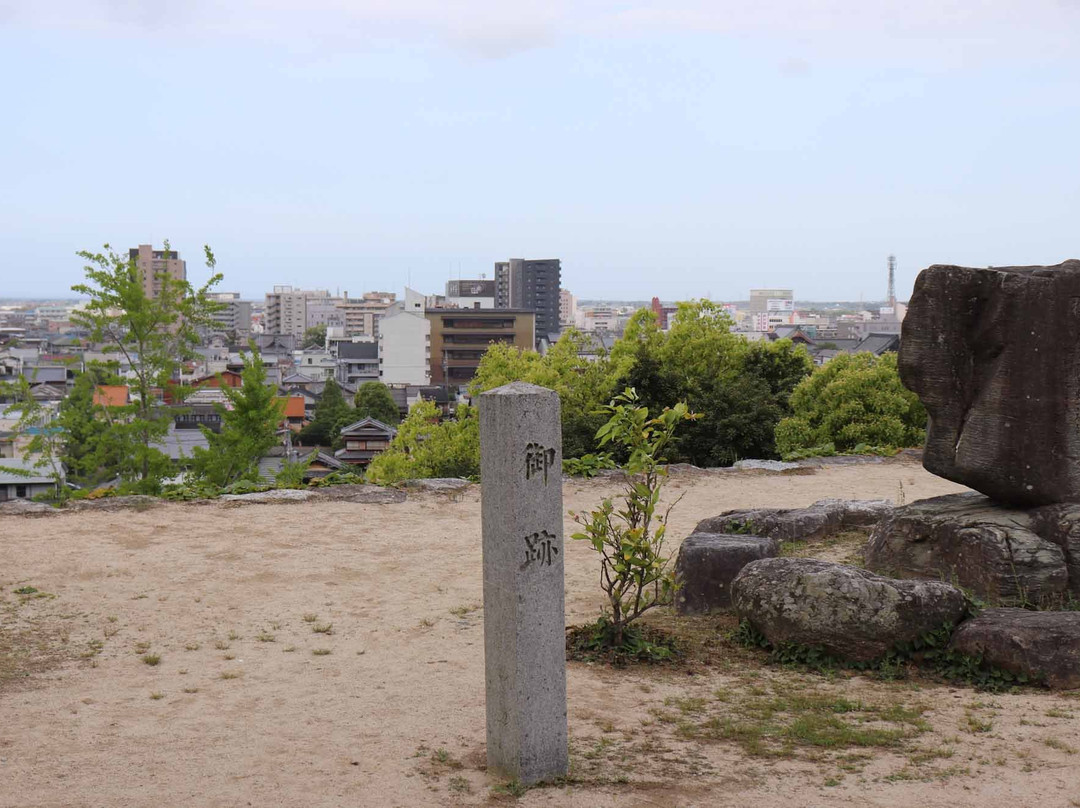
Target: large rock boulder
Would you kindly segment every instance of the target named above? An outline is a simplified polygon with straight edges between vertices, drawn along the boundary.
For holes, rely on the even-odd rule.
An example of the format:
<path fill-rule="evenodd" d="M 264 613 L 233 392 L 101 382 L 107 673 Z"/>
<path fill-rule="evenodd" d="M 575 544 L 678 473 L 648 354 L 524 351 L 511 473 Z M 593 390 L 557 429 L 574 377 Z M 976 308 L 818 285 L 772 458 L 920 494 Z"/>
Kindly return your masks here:
<path fill-rule="evenodd" d="M 952 650 L 981 659 L 985 663 L 1045 684 L 1053 688 L 1067 689 L 1080 688 L 1080 612 L 1029 611 L 1017 608 L 995 608 L 985 610 L 977 617 L 963 623 L 953 636 L 950 645 Z"/>
<path fill-rule="evenodd" d="M 791 509 L 765 508 L 728 511 L 718 516 L 700 521 L 694 533 L 733 534 L 745 534 L 768 537 L 781 541 L 799 541 L 819 538 L 847 530 L 870 527 L 878 523 L 893 507 L 889 500 L 852 500 L 827 499 L 816 502 L 807 508 Z"/>
<path fill-rule="evenodd" d="M 791 643 L 821 648 L 837 658 L 863 662 L 876 661 L 898 645 L 911 642 L 947 623 L 956 624 L 967 614 L 964 593 L 950 585 L 935 581 L 894 580 L 854 567 L 812 559 L 773 558 L 749 563 L 732 583 L 734 609 L 774 644 Z"/>
<path fill-rule="evenodd" d="M 1061 547 L 1064 554 L 1068 577 L 1068 589 L 1073 599 L 1080 600 L 1080 505 L 1062 504 L 1032 509 L 1036 533 Z"/>
<path fill-rule="evenodd" d="M 919 273 L 903 324 L 898 366 L 903 383 L 917 394 L 930 415 L 923 462 L 927 470 L 980 491 L 997 500 L 1018 505 L 1037 505 L 1080 500 L 1080 374 L 1074 372 L 1080 344 L 1080 261 L 1070 260 L 1056 266 L 977 268 L 935 265 Z"/>
<path fill-rule="evenodd" d="M 679 586 L 675 598 L 676 612 L 681 615 L 704 614 L 731 607 L 731 583 L 746 564 L 756 560 L 778 556 L 780 547 L 779 542 L 771 538 L 745 535 L 694 533 L 685 539 L 680 548 L 675 567 L 675 577 Z"/>
<path fill-rule="evenodd" d="M 1019 509 L 996 503 L 981 494 L 964 493 L 923 500 L 893 510 L 872 532 L 864 552 L 866 566 L 877 573 L 904 578 L 933 578 L 953 582 L 994 603 L 1024 603 L 1049 604 L 1060 600 L 1066 591 L 1068 580 L 1065 552 L 1059 544 L 1038 534 L 1050 520 L 1035 509 Z"/>

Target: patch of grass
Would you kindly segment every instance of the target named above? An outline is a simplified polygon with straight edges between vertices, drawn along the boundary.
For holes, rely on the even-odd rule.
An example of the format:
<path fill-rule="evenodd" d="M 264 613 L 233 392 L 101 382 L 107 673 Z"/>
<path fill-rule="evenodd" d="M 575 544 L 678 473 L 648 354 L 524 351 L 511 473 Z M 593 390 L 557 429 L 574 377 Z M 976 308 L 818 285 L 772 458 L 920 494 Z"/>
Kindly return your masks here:
<path fill-rule="evenodd" d="M 457 793 L 472 793 L 472 788 L 468 780 L 464 776 L 456 775 L 450 778 L 448 782 L 448 787 L 450 791 Z"/>
<path fill-rule="evenodd" d="M 524 785 L 516 779 L 497 784 L 491 788 L 492 794 L 496 796 L 508 796 L 516 799 L 528 793 L 529 787 Z"/>
<path fill-rule="evenodd" d="M 328 635 L 333 633 L 333 623 L 317 623 L 313 625 L 313 632 Z"/>
<path fill-rule="evenodd" d="M 227 661 L 230 661 L 236 658 L 234 653 L 228 652 L 230 653 L 227 653 L 223 654 L 223 659 Z"/>
<path fill-rule="evenodd" d="M 288 645 L 283 647 L 283 652 L 288 653 L 294 652 L 297 648 L 293 645 Z"/>
<path fill-rule="evenodd" d="M 241 639 L 241 635 L 234 630 L 230 630 L 226 638 L 230 641 L 235 641 Z"/>
<path fill-rule="evenodd" d="M 230 648 L 229 643 L 223 640 L 216 640 L 214 645 L 215 649 L 220 650 L 226 650 Z"/>
<path fill-rule="evenodd" d="M 318 615 L 314 613 L 305 613 L 302 617 L 303 621 L 307 623 L 315 623 L 318 619 Z"/>
<path fill-rule="evenodd" d="M 892 700 L 880 703 L 854 700 L 821 690 L 804 688 L 779 681 L 766 686 L 754 685 L 739 690 L 723 689 L 715 701 L 694 697 L 666 699 L 665 705 L 677 708 L 680 714 L 653 711 L 658 721 L 675 725 L 677 735 L 688 739 L 731 742 L 739 745 L 746 754 L 756 757 L 818 759 L 823 752 L 870 748 L 895 748 L 931 728 L 923 716 L 924 708 Z"/>
<path fill-rule="evenodd" d="M 1050 738 L 1045 738 L 1043 742 L 1047 747 L 1070 754 L 1076 754 L 1077 750 L 1071 746 L 1057 738 L 1049 737 Z"/>
<path fill-rule="evenodd" d="M 259 642 L 270 643 L 275 642 L 276 638 L 274 634 L 264 631 L 258 634 L 256 638 Z"/>
<path fill-rule="evenodd" d="M 463 617 L 472 612 L 476 611 L 481 608 L 481 604 L 469 604 L 465 605 L 460 605 L 449 610 L 449 613 L 459 618 Z"/>
<path fill-rule="evenodd" d="M 1073 713 L 1060 708 L 1051 708 L 1044 713 L 1045 716 L 1053 718 L 1059 718 L 1070 719 L 1074 717 Z"/>
<path fill-rule="evenodd" d="M 183 689 L 184 694 L 194 694 L 199 692 L 199 687 L 188 687 Z"/>
<path fill-rule="evenodd" d="M 150 666 L 156 666 L 160 664 L 161 658 L 159 654 L 144 654 L 141 658 L 144 663 Z"/>
<path fill-rule="evenodd" d="M 418 626 L 422 628 L 429 628 L 434 626 L 434 621 L 428 618 L 424 618 L 419 621 Z"/>
<path fill-rule="evenodd" d="M 164 698 L 164 693 L 160 692 L 152 692 L 149 697 L 153 700 L 160 700 Z"/>
<path fill-rule="evenodd" d="M 190 642 L 184 645 L 184 649 L 187 651 L 196 651 L 200 649 L 200 643 L 196 642 Z"/>
<path fill-rule="evenodd" d="M 331 649 L 323 648 L 317 648 L 312 651 L 314 656 L 322 656 L 329 655 L 333 652 Z"/>
<path fill-rule="evenodd" d="M 137 642 L 134 647 L 137 654 L 143 654 L 149 651 L 151 644 L 150 642 L 143 641 L 141 642 Z"/>
<path fill-rule="evenodd" d="M 40 591 L 38 589 L 32 586 L 24 586 L 13 590 L 13 594 L 20 595 L 33 595 L 38 593 Z"/>
<path fill-rule="evenodd" d="M 699 713 L 704 712 L 707 702 L 705 698 L 699 697 L 669 697 L 664 702 L 666 706 L 675 706 L 682 714 Z"/>
<path fill-rule="evenodd" d="M 232 680 L 240 678 L 242 674 L 238 671 L 223 671 L 220 675 L 219 679 L 226 680 Z"/>
<path fill-rule="evenodd" d="M 463 763 L 459 760 L 455 758 L 444 748 L 439 748 L 432 752 L 431 757 L 432 762 L 433 762 L 450 769 L 459 769 L 463 768 Z"/>

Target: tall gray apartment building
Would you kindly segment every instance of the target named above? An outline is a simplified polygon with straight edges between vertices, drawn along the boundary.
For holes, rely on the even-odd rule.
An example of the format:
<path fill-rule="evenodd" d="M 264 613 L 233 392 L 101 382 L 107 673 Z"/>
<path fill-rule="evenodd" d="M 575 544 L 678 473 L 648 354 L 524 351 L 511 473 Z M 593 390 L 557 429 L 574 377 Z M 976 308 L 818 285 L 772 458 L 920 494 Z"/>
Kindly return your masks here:
<path fill-rule="evenodd" d="M 508 261 L 495 263 L 495 308 L 532 310 L 536 313 L 535 330 L 537 342 L 551 334 L 558 334 L 560 330 L 560 299 L 561 259 L 512 259 Z"/>

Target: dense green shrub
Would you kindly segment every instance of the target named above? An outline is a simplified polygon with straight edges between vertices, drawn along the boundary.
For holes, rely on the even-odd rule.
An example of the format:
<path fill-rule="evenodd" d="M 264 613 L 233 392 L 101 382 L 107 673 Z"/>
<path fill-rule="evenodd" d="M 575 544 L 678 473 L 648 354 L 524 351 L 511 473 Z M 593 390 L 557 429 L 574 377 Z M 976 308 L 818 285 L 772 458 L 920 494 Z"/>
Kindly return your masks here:
<path fill-rule="evenodd" d="M 776 428 L 776 448 L 785 457 L 803 456 L 814 447 L 829 448 L 836 453 L 850 453 L 861 447 L 878 453 L 921 444 L 925 437 L 926 412 L 915 394 L 903 387 L 898 374 L 896 354 L 890 352 L 880 357 L 867 353 L 839 355 L 798 385 L 791 397 L 792 415 L 780 421 Z"/>
<path fill-rule="evenodd" d="M 480 471 L 479 420 L 475 408 L 465 405 L 459 406 L 455 418 L 440 421 L 438 408 L 431 402 L 421 401 L 413 406 L 387 450 L 375 457 L 369 465 L 365 475 L 368 482 L 383 485 L 391 485 L 407 479 L 445 477 L 458 477 L 478 480 Z"/>

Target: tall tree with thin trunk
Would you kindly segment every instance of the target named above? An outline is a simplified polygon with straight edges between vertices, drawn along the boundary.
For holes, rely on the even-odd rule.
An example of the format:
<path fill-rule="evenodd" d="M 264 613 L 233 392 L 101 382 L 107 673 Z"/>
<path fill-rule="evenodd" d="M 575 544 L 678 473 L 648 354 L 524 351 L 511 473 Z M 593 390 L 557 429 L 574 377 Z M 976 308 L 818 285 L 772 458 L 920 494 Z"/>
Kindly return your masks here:
<path fill-rule="evenodd" d="M 274 388 L 266 384 L 266 373 L 261 357 L 252 344 L 250 353 L 245 357 L 241 388 L 231 388 L 223 384 L 220 388 L 228 400 L 228 405 L 214 404 L 221 418 L 221 430 L 216 433 L 203 425 L 202 430 L 209 444 L 209 449 L 196 448 L 194 452 L 193 471 L 195 475 L 218 487 L 224 487 L 243 479 L 255 481 L 258 476 L 258 461 L 266 452 L 279 443 L 278 430 L 284 415 L 284 400 L 277 397 Z"/>
<path fill-rule="evenodd" d="M 72 322 L 88 329 L 92 341 L 104 343 L 104 350 L 118 353 L 131 368 L 132 402 L 124 418 L 130 440 L 121 471 L 124 478 L 138 481 L 141 490 L 154 490 L 169 470 L 169 458 L 152 445 L 167 435 L 171 412 L 161 405 L 163 391 L 172 385 L 176 389 L 181 362 L 196 357 L 194 349 L 199 343 L 199 327 L 211 327 L 210 315 L 221 306 L 210 298 L 211 289 L 222 279 L 221 273 L 213 273 L 217 263 L 209 247 L 205 247 L 206 264 L 212 274 L 208 281 L 197 289 L 185 280 L 176 280 L 166 273 L 159 273 L 160 288 L 156 295 L 148 296 L 144 290 L 142 274 L 134 259 L 117 253 L 107 243 L 99 254 L 83 250 L 77 254 L 86 261 L 84 283 L 73 286 L 72 290 L 90 300 L 71 315 Z"/>

